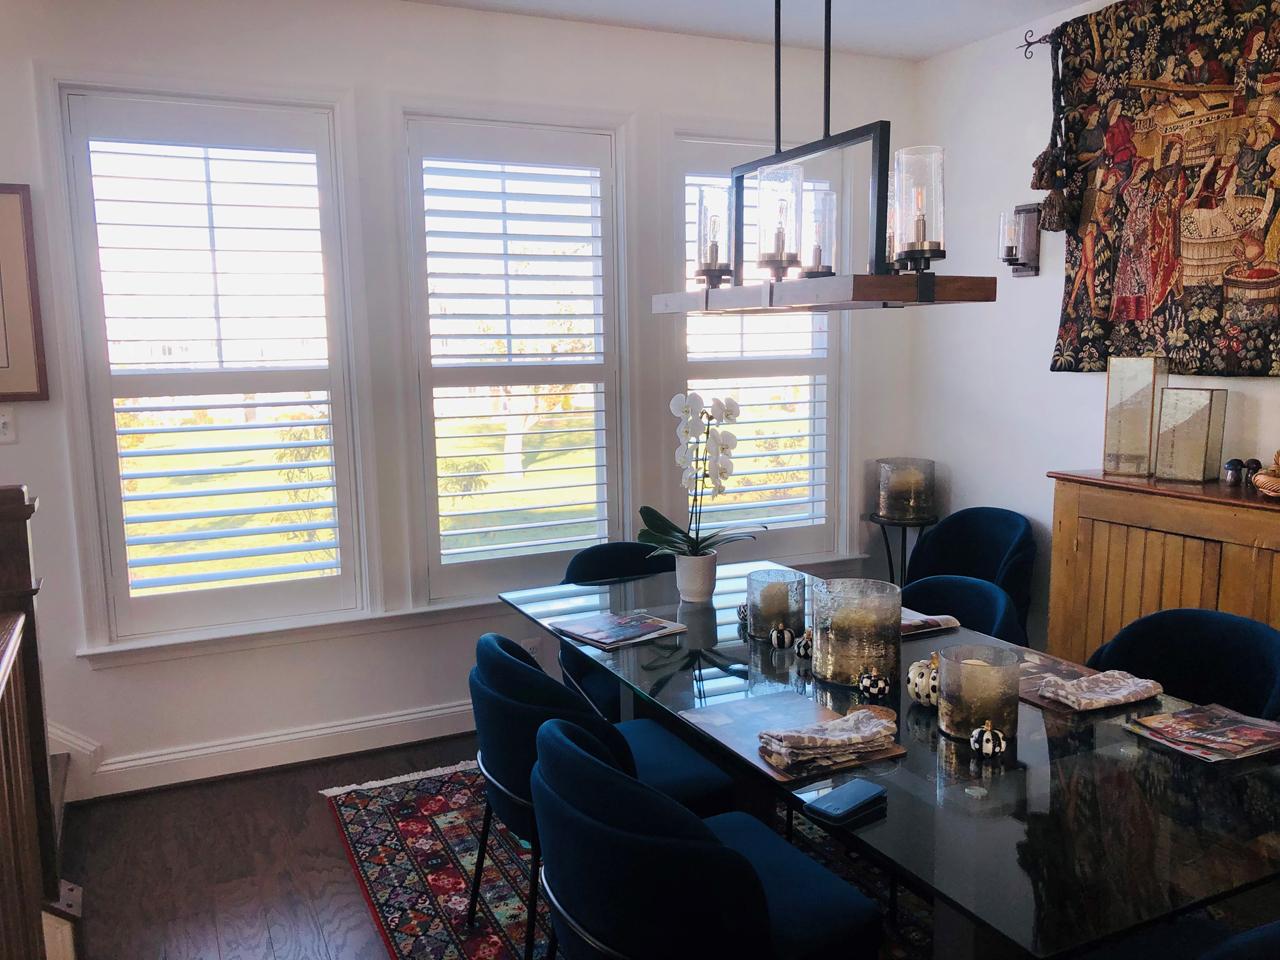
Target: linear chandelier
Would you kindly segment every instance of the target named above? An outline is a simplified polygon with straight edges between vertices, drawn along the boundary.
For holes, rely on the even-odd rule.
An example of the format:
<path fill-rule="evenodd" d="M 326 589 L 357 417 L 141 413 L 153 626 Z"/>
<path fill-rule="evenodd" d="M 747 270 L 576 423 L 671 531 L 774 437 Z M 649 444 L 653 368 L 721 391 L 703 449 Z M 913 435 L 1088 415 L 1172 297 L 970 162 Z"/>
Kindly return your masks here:
<path fill-rule="evenodd" d="M 888 120 L 879 120 L 832 135 L 831 130 L 831 34 L 832 0 L 824 0 L 823 137 L 785 151 L 782 146 L 781 51 L 782 0 L 775 0 L 774 59 L 774 153 L 732 168 L 729 188 L 710 185 L 698 188 L 696 290 L 653 296 L 654 313 L 725 313 L 861 309 L 947 302 L 987 302 L 995 300 L 996 278 L 937 276 L 928 268 L 944 257 L 944 155 L 941 147 L 903 147 L 890 161 Z M 839 273 L 839 195 L 819 181 L 806 179 L 804 167 L 864 143 L 870 146 L 870 193 L 867 273 Z M 746 284 L 746 199 L 749 188 L 755 190 L 757 222 L 755 266 L 772 280 Z"/>

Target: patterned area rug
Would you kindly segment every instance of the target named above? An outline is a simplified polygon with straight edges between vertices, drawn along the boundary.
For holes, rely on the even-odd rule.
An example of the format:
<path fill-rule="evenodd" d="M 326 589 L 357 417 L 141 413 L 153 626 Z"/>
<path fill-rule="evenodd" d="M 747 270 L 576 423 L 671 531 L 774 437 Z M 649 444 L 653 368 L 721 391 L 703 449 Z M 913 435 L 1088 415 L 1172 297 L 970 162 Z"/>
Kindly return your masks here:
<path fill-rule="evenodd" d="M 474 928 L 466 924 L 466 909 L 483 814 L 484 781 L 472 762 L 392 780 L 326 790 L 354 867 L 391 957 L 434 960 L 516 960 L 523 957 L 529 866 L 529 849 L 495 819 L 481 887 L 481 900 Z M 884 872 L 867 861 L 849 855 L 817 827 L 797 817 L 794 844 L 888 909 L 890 884 Z M 881 956 L 895 960 L 923 960 L 931 955 L 931 913 L 926 903 L 900 889 L 897 923 Z M 550 920 L 541 902 L 536 956 L 545 957 Z"/>

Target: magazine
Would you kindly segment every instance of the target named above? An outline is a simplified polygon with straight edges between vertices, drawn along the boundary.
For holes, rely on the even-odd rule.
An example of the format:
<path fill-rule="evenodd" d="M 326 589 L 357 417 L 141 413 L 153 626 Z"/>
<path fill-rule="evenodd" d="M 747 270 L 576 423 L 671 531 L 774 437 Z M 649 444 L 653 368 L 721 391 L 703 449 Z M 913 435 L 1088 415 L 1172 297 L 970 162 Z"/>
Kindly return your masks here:
<path fill-rule="evenodd" d="M 684 624 L 653 617 L 643 613 L 614 614 L 604 613 L 584 618 L 573 618 L 560 621 L 549 621 L 548 625 L 563 635 L 605 650 L 611 650 L 621 646 L 685 632 L 688 628 Z"/>
<path fill-rule="evenodd" d="M 1185 754 L 1211 762 L 1251 757 L 1280 748 L 1280 724 L 1247 716 L 1218 705 L 1192 706 L 1180 711 L 1140 717 L 1130 716 L 1125 724 L 1127 729 Z"/>
<path fill-rule="evenodd" d="M 913 638 L 930 634 L 958 628 L 960 624 L 956 618 L 944 615 L 932 616 L 926 616 L 908 608 L 903 608 L 901 615 L 901 635 L 905 638 Z"/>

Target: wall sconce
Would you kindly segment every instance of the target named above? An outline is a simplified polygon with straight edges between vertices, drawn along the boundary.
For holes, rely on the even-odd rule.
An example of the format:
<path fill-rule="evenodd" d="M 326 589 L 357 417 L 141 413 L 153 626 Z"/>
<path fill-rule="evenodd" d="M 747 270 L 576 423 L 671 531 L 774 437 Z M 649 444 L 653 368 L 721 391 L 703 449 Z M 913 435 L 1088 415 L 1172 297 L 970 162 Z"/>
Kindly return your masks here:
<path fill-rule="evenodd" d="M 998 241 L 998 258 L 1013 268 L 1012 272 L 1015 277 L 1026 276 L 1039 276 L 1039 247 L 1041 203 L 1017 205 L 1011 215 L 1002 211 L 1000 215 Z"/>

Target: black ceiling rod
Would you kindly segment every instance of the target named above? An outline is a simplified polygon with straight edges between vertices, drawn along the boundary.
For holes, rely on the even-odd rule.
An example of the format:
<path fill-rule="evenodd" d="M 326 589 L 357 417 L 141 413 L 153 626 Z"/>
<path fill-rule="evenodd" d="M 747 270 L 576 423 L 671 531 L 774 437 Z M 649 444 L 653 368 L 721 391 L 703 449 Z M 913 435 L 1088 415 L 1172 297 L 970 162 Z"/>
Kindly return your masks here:
<path fill-rule="evenodd" d="M 775 153 L 782 153 L 782 120 L 781 77 L 782 64 L 781 53 L 781 34 L 782 0 L 775 0 L 774 61 L 775 83 Z"/>
<path fill-rule="evenodd" d="M 823 118 L 823 135 L 824 139 L 831 136 L 831 61 L 832 39 L 832 0 L 825 0 L 824 29 L 824 95 Z"/>

